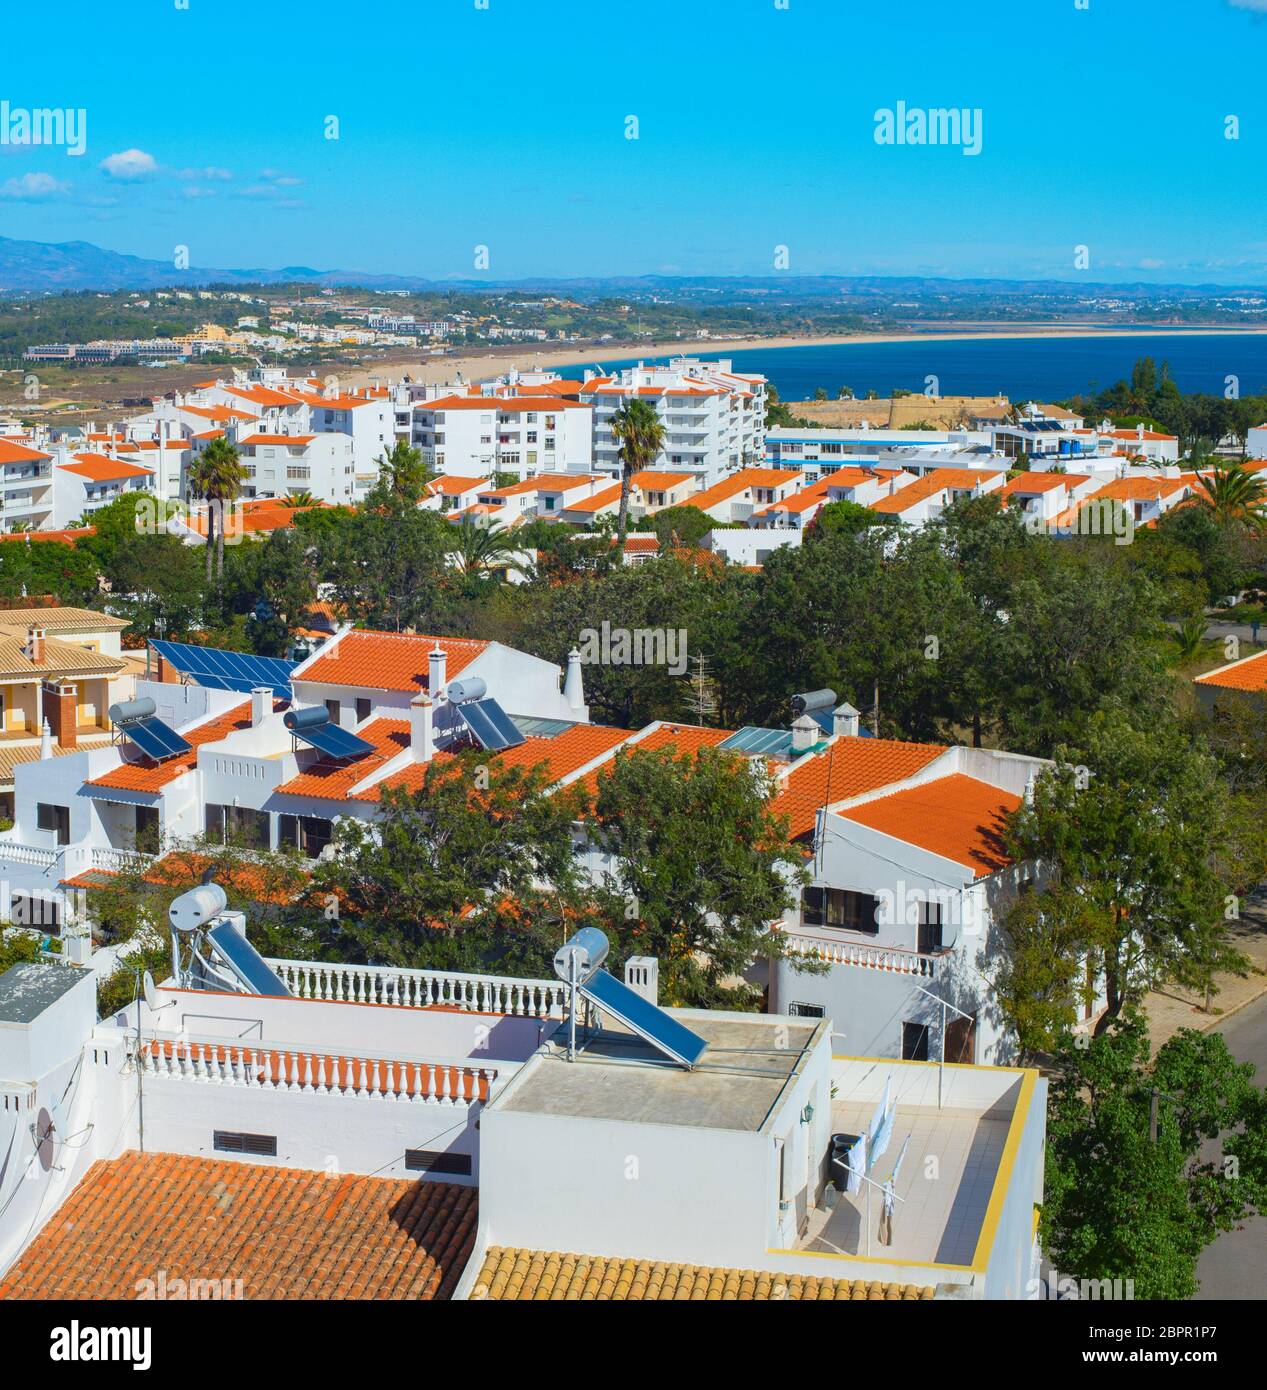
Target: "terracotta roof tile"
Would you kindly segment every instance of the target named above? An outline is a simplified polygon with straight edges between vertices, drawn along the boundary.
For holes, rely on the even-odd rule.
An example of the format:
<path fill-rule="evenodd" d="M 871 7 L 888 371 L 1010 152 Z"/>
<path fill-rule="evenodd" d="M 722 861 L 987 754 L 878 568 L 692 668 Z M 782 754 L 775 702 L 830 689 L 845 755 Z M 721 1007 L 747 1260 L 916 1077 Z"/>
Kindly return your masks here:
<path fill-rule="evenodd" d="M 971 868 L 979 879 L 1010 865 L 1002 840 L 1005 813 L 1017 810 L 1022 798 L 963 774 L 953 774 L 837 812 L 842 817 Z"/>
<path fill-rule="evenodd" d="M 146 757 L 139 761 L 124 763 L 99 777 L 88 782 L 87 786 L 156 793 L 185 772 L 196 766 L 198 747 L 226 738 L 233 732 L 250 726 L 250 703 L 246 702 L 194 728 L 179 731 L 191 746 L 189 751 L 158 763 Z"/>
<path fill-rule="evenodd" d="M 513 1301 L 609 1300 L 650 1301 L 832 1301 L 933 1300 L 935 1287 L 799 1275 L 510 1248 L 489 1247 L 470 1297 L 474 1300 Z"/>
<path fill-rule="evenodd" d="M 410 747 L 410 721 L 380 718 L 357 730 L 357 736 L 371 743 L 375 751 L 351 762 L 320 757 L 277 788 L 278 793 L 321 797 L 329 799 L 344 799 L 353 787 L 364 781 L 385 763 Z"/>
<path fill-rule="evenodd" d="M 329 650 L 324 651 L 296 676 L 298 680 L 341 685 L 414 692 L 428 689 L 429 653 L 438 641 L 446 656 L 446 678 L 451 680 L 487 649 L 490 644 L 482 640 L 356 630 L 347 633 Z"/>
<path fill-rule="evenodd" d="M 142 1280 L 156 1280 L 161 1269 L 168 1280 L 241 1279 L 244 1299 L 448 1299 L 472 1250 L 477 1216 L 477 1189 L 461 1185 L 346 1175 L 335 1178 L 319 1172 L 160 1153 L 127 1152 L 118 1159 L 97 1161 L 0 1284 L 0 1299 L 136 1299 Z"/>
<path fill-rule="evenodd" d="M 895 740 L 844 736 L 838 739 L 825 750 L 796 764 L 783 780 L 772 804 L 773 813 L 790 817 L 790 836 L 794 839 L 813 831 L 819 807 L 857 796 L 909 777 L 947 751 L 944 745 L 902 742 Z"/>
<path fill-rule="evenodd" d="M 1219 669 L 1199 675 L 1194 678 L 1195 684 L 1233 690 L 1257 692 L 1267 692 L 1267 652 L 1261 652 Z"/>

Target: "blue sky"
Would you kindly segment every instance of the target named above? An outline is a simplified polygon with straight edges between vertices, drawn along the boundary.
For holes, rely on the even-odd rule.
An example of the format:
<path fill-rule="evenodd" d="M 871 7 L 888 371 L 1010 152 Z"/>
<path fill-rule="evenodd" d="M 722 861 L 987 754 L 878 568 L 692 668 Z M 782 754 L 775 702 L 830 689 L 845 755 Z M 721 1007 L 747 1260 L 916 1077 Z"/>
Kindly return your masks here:
<path fill-rule="evenodd" d="M 87 113 L 87 153 L 0 145 L 0 235 L 44 241 L 82 240 L 159 260 L 186 244 L 194 266 L 296 266 L 477 278 L 474 247 L 488 246 L 488 275 L 769 274 L 782 245 L 792 273 L 976 275 L 1267 284 L 1267 91 L 1256 77 L 1267 54 L 1267 0 L 1058 0 L 764 0 L 486 0 L 307 1 L 296 7 L 252 0 L 63 1 L 55 7 L 10 4 L 3 10 L 0 97 L 13 107 L 82 107 Z M 981 109 L 982 152 L 876 144 L 876 110 L 911 106 Z M 1090 272 L 1074 270 L 1077 245 L 1089 247 Z M 328 115 L 339 117 L 339 140 L 323 138 Z M 1227 116 L 1239 119 L 1240 140 L 1225 139 Z M 639 139 L 624 138 L 629 115 L 638 117 Z"/>

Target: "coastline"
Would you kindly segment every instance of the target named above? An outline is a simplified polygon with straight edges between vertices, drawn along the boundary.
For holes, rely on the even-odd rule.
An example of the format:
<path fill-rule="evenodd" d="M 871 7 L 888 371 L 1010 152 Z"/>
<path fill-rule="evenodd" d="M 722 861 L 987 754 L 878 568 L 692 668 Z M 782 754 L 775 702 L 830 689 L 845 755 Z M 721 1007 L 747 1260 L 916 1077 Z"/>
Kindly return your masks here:
<path fill-rule="evenodd" d="M 854 345 L 865 346 L 925 342 L 1034 340 L 1047 338 L 1078 339 L 1157 337 L 1257 336 L 1267 334 L 1267 325 L 1248 327 L 1132 327 L 1104 329 L 1059 326 L 967 331 L 961 328 L 932 332 L 861 333 L 848 335 L 747 337 L 743 338 L 678 339 L 630 344 L 591 343 L 580 347 L 534 350 L 535 344 L 522 344 L 505 350 L 428 358 L 417 362 L 401 361 L 339 374 L 352 385 L 366 385 L 372 380 L 399 379 L 404 375 L 429 384 L 453 381 L 458 373 L 468 382 L 488 381 L 515 366 L 522 371 L 596 365 L 599 361 L 629 358 L 651 360 L 677 354 L 715 358 L 739 352 Z"/>

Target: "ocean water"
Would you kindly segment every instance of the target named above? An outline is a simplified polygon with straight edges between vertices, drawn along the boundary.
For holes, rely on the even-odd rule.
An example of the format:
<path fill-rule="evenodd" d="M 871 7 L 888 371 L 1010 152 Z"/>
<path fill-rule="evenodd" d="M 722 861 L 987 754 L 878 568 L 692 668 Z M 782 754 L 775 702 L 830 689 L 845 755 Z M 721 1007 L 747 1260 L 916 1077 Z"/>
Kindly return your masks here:
<path fill-rule="evenodd" d="M 764 373 L 774 384 L 783 400 L 806 400 L 821 386 L 833 399 L 844 385 L 860 397 L 873 388 L 883 398 L 895 387 L 923 393 L 931 375 L 937 378 L 936 395 L 1004 395 L 1014 401 L 1032 398 L 1051 401 L 1102 390 L 1129 376 L 1135 360 L 1147 356 L 1169 364 L 1170 374 L 1182 391 L 1225 395 L 1228 376 L 1236 377 L 1240 396 L 1267 393 L 1267 334 L 1228 334 L 1181 336 L 1144 334 L 1121 337 L 1002 339 L 968 339 L 899 343 L 851 343 L 727 352 L 724 343 L 684 346 L 683 351 L 710 359 L 730 356 L 736 371 Z M 668 360 L 648 357 L 596 361 L 605 369 Z"/>

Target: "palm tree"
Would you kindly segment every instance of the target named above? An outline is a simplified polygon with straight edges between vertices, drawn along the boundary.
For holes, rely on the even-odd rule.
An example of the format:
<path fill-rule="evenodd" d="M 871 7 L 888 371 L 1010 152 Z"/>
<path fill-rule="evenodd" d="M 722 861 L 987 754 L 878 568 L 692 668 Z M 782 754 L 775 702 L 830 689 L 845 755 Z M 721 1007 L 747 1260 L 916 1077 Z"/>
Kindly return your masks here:
<path fill-rule="evenodd" d="M 223 574 L 224 536 L 223 507 L 237 498 L 246 474 L 236 449 L 224 436 L 213 439 L 190 465 L 188 484 L 191 494 L 208 502 L 206 573 L 207 581 L 211 580 L 213 544 L 216 552 L 216 572 L 218 580 Z"/>
<path fill-rule="evenodd" d="M 506 532 L 477 524 L 468 517 L 463 517 L 453 529 L 455 537 L 447 552 L 454 557 L 455 567 L 462 573 L 468 575 L 486 574 L 497 570 L 513 570 L 523 573 L 526 567 L 518 557 L 519 552 L 507 537 Z"/>
<path fill-rule="evenodd" d="M 619 445 L 618 454 L 622 466 L 620 507 L 618 517 L 616 549 L 619 556 L 623 551 L 628 523 L 629 498 L 631 482 L 635 473 L 651 467 L 664 448 L 665 428 L 656 410 L 646 401 L 635 398 L 620 407 L 614 414 L 611 421 L 613 439 Z"/>
<path fill-rule="evenodd" d="M 1180 659 L 1186 661 L 1193 659 L 1200 650 L 1205 638 L 1207 622 L 1204 616 L 1194 616 L 1183 620 L 1177 627 L 1171 630 L 1171 637 L 1175 641 Z"/>
<path fill-rule="evenodd" d="M 1256 530 L 1267 524 L 1267 481 L 1259 474 L 1248 470 L 1237 462 L 1227 467 L 1215 466 L 1209 473 L 1198 475 L 1194 496 L 1198 504 L 1205 509 L 1220 523 L 1241 526 Z"/>
<path fill-rule="evenodd" d="M 316 499 L 308 488 L 291 491 L 280 501 L 289 508 L 310 507 L 316 505 Z"/>

